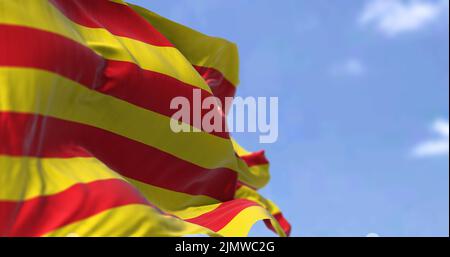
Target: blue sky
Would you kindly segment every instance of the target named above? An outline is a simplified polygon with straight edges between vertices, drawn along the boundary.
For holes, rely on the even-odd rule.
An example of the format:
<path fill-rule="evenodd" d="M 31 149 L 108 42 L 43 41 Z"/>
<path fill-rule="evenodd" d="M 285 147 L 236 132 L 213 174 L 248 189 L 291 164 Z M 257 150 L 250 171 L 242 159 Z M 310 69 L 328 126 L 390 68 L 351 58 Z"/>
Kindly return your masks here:
<path fill-rule="evenodd" d="M 133 0 L 131 1 L 171 19 L 210 35 L 219 36 L 237 43 L 240 52 L 241 72 L 240 96 L 279 96 L 279 139 L 275 144 L 259 145 L 257 134 L 236 134 L 237 141 L 251 150 L 265 149 L 271 162 L 272 182 L 261 192 L 278 204 L 292 224 L 294 236 L 365 236 L 371 232 L 383 236 L 449 236 L 449 156 L 448 152 L 449 82 L 449 27 L 448 0 L 418 0 L 414 1 L 390 0 L 345 1 L 307 0 L 260 1 L 189 0 L 153 1 Z M 273 236 L 261 223 L 252 230 L 251 235 Z"/>

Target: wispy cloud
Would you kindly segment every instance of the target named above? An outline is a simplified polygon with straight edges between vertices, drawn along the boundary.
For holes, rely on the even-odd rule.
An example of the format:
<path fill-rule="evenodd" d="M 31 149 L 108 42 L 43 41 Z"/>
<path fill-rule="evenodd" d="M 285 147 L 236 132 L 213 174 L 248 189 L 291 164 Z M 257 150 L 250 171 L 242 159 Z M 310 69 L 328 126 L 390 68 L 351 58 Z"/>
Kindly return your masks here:
<path fill-rule="evenodd" d="M 416 157 L 423 157 L 449 155 L 449 122 L 441 119 L 436 121 L 435 121 L 432 127 L 433 132 L 439 136 L 435 139 L 431 139 L 424 142 L 416 146 L 413 150 L 413 155 Z"/>
<path fill-rule="evenodd" d="M 365 7 L 359 19 L 360 24 L 365 26 L 372 25 L 379 31 L 388 36 L 394 36 L 403 32 L 414 31 L 422 28 L 434 22 L 446 12 L 448 15 L 449 0 L 371 0 Z"/>
<path fill-rule="evenodd" d="M 356 58 L 349 58 L 336 64 L 332 66 L 331 70 L 331 74 L 335 76 L 358 76 L 363 75 L 366 71 L 366 70 L 365 66 L 361 60 Z"/>

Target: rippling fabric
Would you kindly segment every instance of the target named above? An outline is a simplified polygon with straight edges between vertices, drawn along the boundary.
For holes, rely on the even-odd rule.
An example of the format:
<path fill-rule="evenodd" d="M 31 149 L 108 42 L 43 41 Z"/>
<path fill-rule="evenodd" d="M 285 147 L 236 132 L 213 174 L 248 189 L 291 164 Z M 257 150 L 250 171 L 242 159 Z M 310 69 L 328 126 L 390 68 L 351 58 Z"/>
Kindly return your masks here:
<path fill-rule="evenodd" d="M 226 132 L 174 133 L 169 126 L 174 110 L 169 109 L 171 100 L 180 95 L 192 100 L 193 89 L 201 89 L 202 97 L 217 96 L 221 101 L 226 97 L 234 96 L 238 82 L 238 56 L 236 46 L 226 40 L 210 37 L 170 21 L 142 8 L 117 1 L 95 0 L 0 0 L 0 236 L 176 236 L 203 234 L 214 236 L 245 236 L 256 221 L 265 220 L 269 227 L 282 236 L 289 233 L 290 227 L 275 205 L 255 192 L 269 181 L 268 163 L 262 153 L 242 153 Z"/>

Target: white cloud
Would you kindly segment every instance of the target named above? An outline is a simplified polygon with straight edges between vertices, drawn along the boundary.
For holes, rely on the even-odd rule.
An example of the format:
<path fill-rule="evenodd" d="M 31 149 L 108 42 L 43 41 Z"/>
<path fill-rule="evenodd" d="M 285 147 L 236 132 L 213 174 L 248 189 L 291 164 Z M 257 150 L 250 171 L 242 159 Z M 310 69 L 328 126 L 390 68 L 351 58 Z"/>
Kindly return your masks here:
<path fill-rule="evenodd" d="M 423 157 L 449 155 L 449 121 L 445 121 L 440 119 L 434 122 L 432 129 L 439 137 L 435 139 L 431 139 L 424 142 L 416 146 L 413 150 L 413 155 L 417 157 Z"/>
<path fill-rule="evenodd" d="M 339 76 L 345 75 L 346 76 L 358 76 L 363 75 L 366 71 L 366 69 L 362 61 L 356 58 L 349 58 L 345 60 L 339 63 L 338 63 L 331 68 L 331 71 L 332 75 Z"/>
<path fill-rule="evenodd" d="M 370 233 L 365 236 L 367 237 L 380 237 L 379 234 L 375 233 Z"/>
<path fill-rule="evenodd" d="M 359 19 L 360 24 L 365 25 L 373 25 L 381 32 L 388 36 L 394 36 L 403 32 L 414 31 L 422 28 L 434 22 L 446 12 L 448 15 L 449 0 L 371 0 L 364 9 Z"/>

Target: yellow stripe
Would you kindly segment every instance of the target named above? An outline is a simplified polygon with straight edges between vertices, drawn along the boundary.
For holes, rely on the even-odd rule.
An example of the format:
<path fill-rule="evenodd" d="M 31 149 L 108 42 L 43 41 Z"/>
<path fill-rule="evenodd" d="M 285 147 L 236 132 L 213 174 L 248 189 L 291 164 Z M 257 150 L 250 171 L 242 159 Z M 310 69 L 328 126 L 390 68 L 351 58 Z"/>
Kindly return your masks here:
<path fill-rule="evenodd" d="M 182 25 L 169 20 L 143 8 L 130 4 L 128 5 L 136 11 L 136 12 L 146 19 L 160 32 L 174 44 L 193 65 L 211 68 L 213 68 L 221 72 L 227 80 L 229 80 L 233 85 L 237 86 L 239 82 L 239 62 L 238 51 L 236 45 L 230 42 L 220 38 L 208 36 L 191 29 Z"/>
<path fill-rule="evenodd" d="M 84 27 L 73 22 L 63 15 L 51 4 L 46 1 L 26 0 L 17 0 L 13 1 L 0 1 L 0 8 L 2 14 L 0 17 L 0 23 L 25 26 L 43 30 L 55 33 L 71 39 L 90 48 L 100 55 L 107 59 L 114 60 L 131 62 L 135 63 L 144 69 L 161 73 L 177 79 L 186 83 L 205 90 L 211 92 L 205 81 L 196 71 L 185 57 L 176 48 L 170 47 L 162 47 L 150 45 L 137 40 L 113 35 L 105 29 Z"/>
<path fill-rule="evenodd" d="M 9 111 L 41 114 L 97 127 L 148 145 L 187 161 L 208 169 L 224 167 L 237 171 L 236 159 L 230 141 L 204 132 L 190 133 L 174 133 L 170 128 L 170 118 L 135 106 L 119 99 L 99 93 L 82 86 L 75 82 L 53 73 L 34 69 L 16 68 L 0 68 L 0 111 Z"/>
<path fill-rule="evenodd" d="M 71 158 L 65 159 L 43 158 L 18 157 L 0 156 L 0 186 L 1 184 L 0 197 L 1 200 L 21 201 L 36 197 L 54 194 L 62 191 L 77 183 L 88 183 L 96 180 L 116 178 L 117 179 L 122 179 L 122 177 L 108 168 L 95 158 Z"/>
<path fill-rule="evenodd" d="M 223 228 L 216 233 L 228 237 L 232 236 L 237 237 L 242 237 L 247 236 L 251 228 L 257 221 L 265 219 L 269 219 L 274 227 L 277 233 L 281 236 L 286 236 L 279 225 L 270 214 L 261 207 L 257 206 L 252 206 L 243 210 L 236 216 Z"/>
<path fill-rule="evenodd" d="M 242 159 L 237 159 L 238 161 L 239 169 L 240 171 L 238 175 L 238 180 L 242 182 L 255 188 L 259 189 L 265 186 L 269 181 L 270 180 L 269 165 L 261 165 L 249 167 L 247 165 Z"/>
<path fill-rule="evenodd" d="M 206 212 L 208 212 L 216 208 L 216 206 L 219 201 L 210 197 L 201 195 L 191 195 L 173 191 L 143 183 L 132 179 L 126 178 L 132 184 L 153 204 L 157 206 L 161 209 L 172 214 L 185 219 L 198 216 Z M 195 207 L 200 206 L 202 207 Z"/>
<path fill-rule="evenodd" d="M 109 0 L 109 1 L 120 4 L 127 5 L 127 3 L 122 0 Z"/>
<path fill-rule="evenodd" d="M 239 177 L 238 179 L 246 184 L 258 189 L 262 188 L 266 185 L 267 185 L 270 179 L 269 167 L 269 163 L 264 165 L 260 165 L 254 166 L 248 168 L 248 172 L 245 172 L 239 173 Z"/>
<path fill-rule="evenodd" d="M 246 186 L 241 186 L 235 193 L 235 198 L 238 199 L 245 199 L 253 201 L 259 204 L 269 211 L 269 213 L 273 215 L 278 213 L 281 211 L 280 210 L 277 205 L 276 205 L 271 201 L 265 198 L 256 191 Z"/>
<path fill-rule="evenodd" d="M 61 192 L 78 183 L 88 183 L 104 179 L 124 179 L 136 187 L 151 203 L 168 212 L 175 213 L 179 211 L 179 216 L 188 218 L 197 216 L 209 211 L 219 202 L 209 197 L 200 195 L 191 195 L 173 191 L 157 187 L 147 184 L 119 175 L 95 158 L 45 158 L 23 157 L 0 156 L 0 171 L 8 171 L 6 172 L 0 172 L 0 184 L 2 187 L 0 194 L 0 200 L 20 201 L 27 200 L 35 197 L 55 194 Z M 193 207 L 193 206 L 205 206 L 201 208 Z"/>
<path fill-rule="evenodd" d="M 171 217 L 162 215 L 149 206 L 141 205 L 129 205 L 110 209 L 85 219 L 65 226 L 46 234 L 45 236 L 56 236 L 60 237 L 69 236 L 113 237 L 124 236 L 136 237 L 143 236 L 179 236 L 201 234 L 207 234 L 213 236 L 217 236 L 217 234 L 205 228 Z"/>
<path fill-rule="evenodd" d="M 235 151 L 238 155 L 239 156 L 248 155 L 252 153 L 248 151 L 244 148 L 238 143 L 237 142 L 234 138 L 231 138 L 232 144 Z"/>
<path fill-rule="evenodd" d="M 257 191 L 249 187 L 245 186 L 241 186 L 235 193 L 235 199 L 244 199 L 252 201 L 257 203 L 261 206 L 269 213 L 273 215 L 277 214 L 281 212 L 279 208 L 276 204 L 260 195 Z M 281 236 L 286 236 L 285 232 L 284 232 L 279 223 L 276 219 L 271 216 L 270 221 L 276 232 Z M 223 233 L 220 230 L 219 233 Z M 244 221 L 241 222 L 245 222 L 245 219 Z"/>
<path fill-rule="evenodd" d="M 243 160 L 238 159 L 238 163 L 240 167 L 241 172 L 239 174 L 238 179 L 246 184 L 258 189 L 262 188 L 267 185 L 270 180 L 269 164 L 253 166 L 249 168 Z M 242 156 L 252 154 L 240 145 L 233 139 L 231 139 L 234 150 L 238 156 Z"/>
<path fill-rule="evenodd" d="M 187 208 L 183 210 L 172 212 L 170 213 L 182 219 L 189 219 L 197 217 L 209 212 L 213 211 L 221 205 L 221 203 L 217 203 L 219 204 L 213 204 L 201 206 L 196 206 Z"/>

